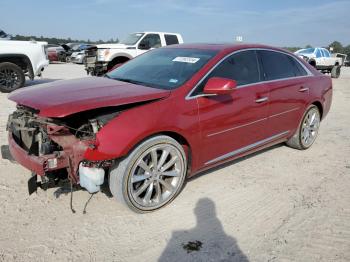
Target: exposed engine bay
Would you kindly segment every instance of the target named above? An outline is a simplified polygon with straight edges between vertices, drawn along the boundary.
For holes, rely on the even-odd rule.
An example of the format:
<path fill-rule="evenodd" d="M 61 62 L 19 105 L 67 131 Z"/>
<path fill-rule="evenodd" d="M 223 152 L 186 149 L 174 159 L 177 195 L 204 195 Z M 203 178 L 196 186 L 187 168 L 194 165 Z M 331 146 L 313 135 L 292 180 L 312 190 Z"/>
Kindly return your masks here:
<path fill-rule="evenodd" d="M 41 177 L 41 184 L 46 188 L 58 185 L 59 180 L 69 180 L 75 184 L 79 182 L 79 167 L 87 167 L 96 168 L 100 170 L 111 165 L 112 161 L 101 161 L 97 163 L 88 162 L 84 158 L 84 153 L 88 147 L 93 148 L 95 145 L 95 135 L 101 128 L 121 112 L 115 108 L 105 108 L 87 111 L 61 118 L 46 118 L 39 116 L 38 111 L 24 106 L 19 105 L 16 110 L 9 116 L 7 128 L 16 145 L 26 152 L 27 157 L 31 159 L 37 165 L 27 167 Z"/>

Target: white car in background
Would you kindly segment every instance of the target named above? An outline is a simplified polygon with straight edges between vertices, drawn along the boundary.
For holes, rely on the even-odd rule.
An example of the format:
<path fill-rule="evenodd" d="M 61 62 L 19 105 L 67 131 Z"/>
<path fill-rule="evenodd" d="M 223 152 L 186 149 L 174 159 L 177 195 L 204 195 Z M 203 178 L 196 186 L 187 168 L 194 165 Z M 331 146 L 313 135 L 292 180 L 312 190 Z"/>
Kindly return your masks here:
<path fill-rule="evenodd" d="M 342 58 L 336 57 L 331 55 L 331 53 L 325 48 L 305 48 L 307 49 L 302 49 L 295 52 L 295 54 L 299 56 L 308 62 L 308 63 L 324 73 L 331 73 L 331 77 L 334 78 L 338 78 L 340 75 L 340 69 L 343 63 L 343 62 Z"/>
<path fill-rule="evenodd" d="M 32 80 L 37 76 L 41 76 L 43 69 L 50 64 L 49 63 L 46 47 L 48 42 L 26 41 L 0 40 L 0 91 L 7 93 L 24 86 L 26 75 Z"/>
<path fill-rule="evenodd" d="M 139 32 L 130 34 L 127 38 L 116 44 L 105 44 L 97 45 L 97 47 L 87 49 L 86 54 L 86 70 L 88 74 L 100 76 L 106 73 L 121 64 L 152 49 L 177 44 L 183 44 L 183 39 L 181 35 L 177 33 L 155 32 L 146 31 L 148 32 Z"/>

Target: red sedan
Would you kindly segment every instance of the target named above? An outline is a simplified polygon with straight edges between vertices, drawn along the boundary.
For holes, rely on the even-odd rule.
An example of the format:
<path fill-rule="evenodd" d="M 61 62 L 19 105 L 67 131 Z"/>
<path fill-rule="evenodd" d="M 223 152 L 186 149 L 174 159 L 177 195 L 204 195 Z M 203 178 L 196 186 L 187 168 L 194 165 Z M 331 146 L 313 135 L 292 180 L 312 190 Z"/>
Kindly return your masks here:
<path fill-rule="evenodd" d="M 332 83 L 330 78 L 322 74 L 294 55 L 284 50 L 261 45 L 204 45 L 181 45 L 152 50 L 132 60 L 100 78 L 95 77 L 58 82 L 22 89 L 11 94 L 9 98 L 18 104 L 17 109 L 9 118 L 8 126 L 10 151 L 16 160 L 42 178 L 42 184 L 67 177 L 73 184 L 79 184 L 91 193 L 98 191 L 105 177 L 114 196 L 135 211 L 144 212 L 158 209 L 173 200 L 180 191 L 185 179 L 209 168 L 285 141 L 289 146 L 299 149 L 307 149 L 314 143 L 321 121 L 330 110 L 332 95 Z M 37 176 L 33 176 L 29 183 L 32 192 Z"/>

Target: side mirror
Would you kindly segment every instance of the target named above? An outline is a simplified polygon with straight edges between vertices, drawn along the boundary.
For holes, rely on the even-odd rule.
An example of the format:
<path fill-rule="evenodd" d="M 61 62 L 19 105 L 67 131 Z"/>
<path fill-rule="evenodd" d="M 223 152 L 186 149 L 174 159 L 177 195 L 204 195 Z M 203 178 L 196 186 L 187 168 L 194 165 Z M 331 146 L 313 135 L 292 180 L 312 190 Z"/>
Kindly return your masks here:
<path fill-rule="evenodd" d="M 237 86 L 237 82 L 234 80 L 229 79 L 225 78 L 217 77 L 213 77 L 209 79 L 204 87 L 203 93 L 205 94 L 212 95 L 217 95 L 230 94 Z"/>
<path fill-rule="evenodd" d="M 152 47 L 150 47 L 150 42 L 146 40 L 147 41 L 142 41 L 139 45 L 139 49 L 144 50 L 148 50 Z"/>

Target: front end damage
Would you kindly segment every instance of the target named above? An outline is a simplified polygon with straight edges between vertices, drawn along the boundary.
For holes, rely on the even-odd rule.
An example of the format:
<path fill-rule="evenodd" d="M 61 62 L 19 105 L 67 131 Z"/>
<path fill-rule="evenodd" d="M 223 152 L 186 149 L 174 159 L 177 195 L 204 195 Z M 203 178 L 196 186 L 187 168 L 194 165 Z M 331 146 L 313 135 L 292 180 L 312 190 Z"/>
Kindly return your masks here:
<path fill-rule="evenodd" d="M 112 160 L 101 161 L 97 162 L 91 162 L 85 159 L 85 153 L 88 148 L 95 148 L 97 145 L 96 134 L 102 126 L 117 115 L 117 112 L 108 113 L 104 112 L 105 114 L 89 112 L 90 119 L 80 114 L 57 119 L 41 117 L 36 110 L 22 106 L 18 106 L 16 111 L 10 115 L 7 126 L 8 134 L 9 147 L 11 154 L 15 160 L 28 169 L 32 171 L 34 176 L 28 181 L 29 193 L 33 193 L 36 189 L 39 186 L 45 189 L 59 185 L 61 181 L 69 181 L 73 184 L 79 184 L 84 187 L 91 193 L 97 192 L 103 181 L 105 170 L 112 164 Z M 37 175 L 42 179 L 39 183 L 36 179 Z"/>

